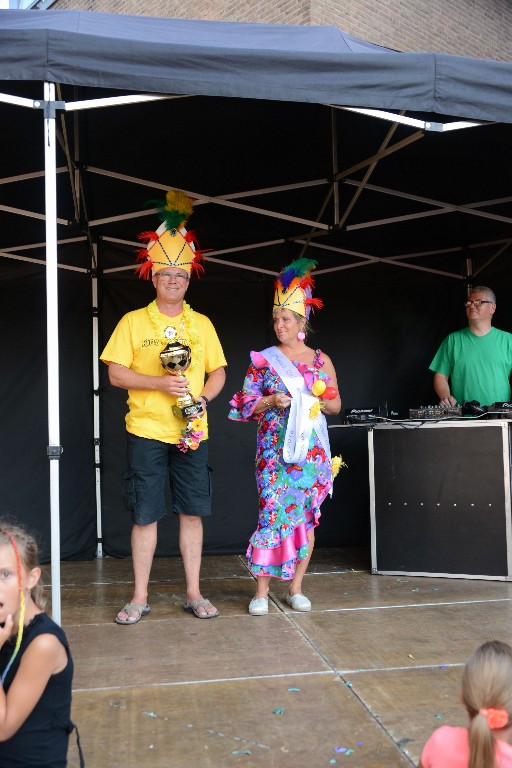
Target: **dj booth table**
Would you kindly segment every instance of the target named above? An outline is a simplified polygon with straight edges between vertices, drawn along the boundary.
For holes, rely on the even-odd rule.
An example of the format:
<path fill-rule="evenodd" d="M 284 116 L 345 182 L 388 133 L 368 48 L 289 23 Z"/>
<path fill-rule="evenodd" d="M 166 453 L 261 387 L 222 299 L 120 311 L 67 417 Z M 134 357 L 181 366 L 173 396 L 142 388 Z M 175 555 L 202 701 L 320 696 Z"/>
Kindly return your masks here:
<path fill-rule="evenodd" d="M 371 528 L 371 557 L 373 573 L 504 580 L 512 580 L 510 446 L 510 420 L 447 420 L 439 422 L 410 422 L 377 424 L 368 430 Z"/>

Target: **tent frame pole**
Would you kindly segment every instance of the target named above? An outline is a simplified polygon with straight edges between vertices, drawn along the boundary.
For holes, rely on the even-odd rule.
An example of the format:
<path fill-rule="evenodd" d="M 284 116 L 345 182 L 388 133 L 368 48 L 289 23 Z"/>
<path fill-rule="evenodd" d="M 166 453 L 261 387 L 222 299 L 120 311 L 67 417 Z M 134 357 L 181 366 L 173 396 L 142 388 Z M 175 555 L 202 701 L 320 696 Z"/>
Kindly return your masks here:
<path fill-rule="evenodd" d="M 58 275 L 57 248 L 57 206 L 56 183 L 56 117 L 51 105 L 55 100 L 55 87 L 54 83 L 44 82 L 44 100 L 51 107 L 45 110 L 44 119 L 45 191 L 46 270 L 47 340 L 48 412 L 48 445 L 47 452 L 50 464 L 50 486 L 52 617 L 56 623 L 61 624 L 60 567 L 60 459 L 62 452 L 60 440 L 59 393 Z"/>
<path fill-rule="evenodd" d="M 93 382 L 93 415 L 95 471 L 96 515 L 97 546 L 96 553 L 97 558 L 103 558 L 102 524 L 101 469 L 100 394 L 99 369 L 99 318 L 98 295 L 98 278 L 97 269 L 93 269 L 91 274 L 92 282 L 91 288 L 92 312 L 92 360 Z M 97 244 L 94 244 L 95 260 L 97 265 Z"/>

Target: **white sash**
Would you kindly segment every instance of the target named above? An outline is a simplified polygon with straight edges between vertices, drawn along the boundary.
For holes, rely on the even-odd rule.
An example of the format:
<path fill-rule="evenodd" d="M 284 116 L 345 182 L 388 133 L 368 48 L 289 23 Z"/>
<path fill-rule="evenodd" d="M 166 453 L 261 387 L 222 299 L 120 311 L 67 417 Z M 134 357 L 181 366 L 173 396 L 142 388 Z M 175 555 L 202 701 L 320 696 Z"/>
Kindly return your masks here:
<path fill-rule="evenodd" d="M 329 459 L 331 458 L 329 441 L 326 422 L 324 415 L 320 413 L 312 420 L 309 415 L 310 409 L 317 399 L 307 391 L 303 376 L 294 365 L 280 350 L 274 346 L 263 350 L 260 354 L 270 363 L 281 379 L 291 395 L 290 411 L 284 443 L 283 452 L 284 459 L 287 463 L 304 464 L 307 454 L 311 433 L 314 428 Z"/>

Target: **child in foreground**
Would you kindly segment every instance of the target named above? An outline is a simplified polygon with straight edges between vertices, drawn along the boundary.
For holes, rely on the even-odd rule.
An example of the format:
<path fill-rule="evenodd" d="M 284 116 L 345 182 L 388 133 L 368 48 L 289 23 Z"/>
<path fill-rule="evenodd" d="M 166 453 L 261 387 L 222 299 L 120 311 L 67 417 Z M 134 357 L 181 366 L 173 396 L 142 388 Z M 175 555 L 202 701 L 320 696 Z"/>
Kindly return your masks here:
<path fill-rule="evenodd" d="M 512 768 L 512 747 L 508 742 L 512 729 L 512 648 L 504 642 L 490 641 L 477 648 L 470 657 L 464 669 L 462 684 L 462 699 L 470 719 L 468 728 L 443 726 L 435 731 L 425 745 L 418 768 Z"/>
<path fill-rule="evenodd" d="M 36 541 L 24 529 L 0 519 L 0 672 L 1 676 L 0 697 L 0 768 L 28 768 L 33 765 L 48 768 L 64 768 L 67 764 L 68 738 L 73 726 L 70 717 L 73 662 L 66 637 L 62 629 L 43 611 L 45 600 L 40 582 L 41 572 L 38 562 L 38 553 Z"/>

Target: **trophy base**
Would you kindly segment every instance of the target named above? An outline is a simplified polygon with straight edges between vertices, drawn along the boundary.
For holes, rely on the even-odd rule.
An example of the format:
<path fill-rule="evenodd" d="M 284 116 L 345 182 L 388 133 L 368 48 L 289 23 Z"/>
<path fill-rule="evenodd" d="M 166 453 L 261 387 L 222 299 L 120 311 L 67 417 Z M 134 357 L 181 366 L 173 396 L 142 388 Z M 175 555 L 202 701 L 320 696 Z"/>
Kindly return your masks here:
<path fill-rule="evenodd" d="M 189 419 L 194 417 L 198 414 L 203 410 L 202 404 L 195 401 L 191 403 L 183 406 L 173 405 L 172 410 L 173 414 L 179 418 Z"/>

